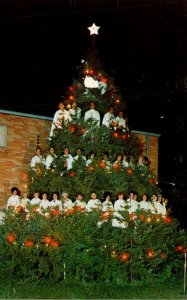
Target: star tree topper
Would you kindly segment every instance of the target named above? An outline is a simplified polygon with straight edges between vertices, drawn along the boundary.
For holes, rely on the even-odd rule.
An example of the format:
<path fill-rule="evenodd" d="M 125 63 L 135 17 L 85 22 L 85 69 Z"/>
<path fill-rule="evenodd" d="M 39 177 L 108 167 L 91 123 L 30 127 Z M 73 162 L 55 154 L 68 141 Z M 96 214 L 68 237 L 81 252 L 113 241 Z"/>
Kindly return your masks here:
<path fill-rule="evenodd" d="M 94 35 L 94 34 L 98 35 L 98 31 L 100 27 L 95 25 L 95 23 L 93 23 L 91 27 L 88 27 L 88 28 L 90 31 L 90 35 Z"/>

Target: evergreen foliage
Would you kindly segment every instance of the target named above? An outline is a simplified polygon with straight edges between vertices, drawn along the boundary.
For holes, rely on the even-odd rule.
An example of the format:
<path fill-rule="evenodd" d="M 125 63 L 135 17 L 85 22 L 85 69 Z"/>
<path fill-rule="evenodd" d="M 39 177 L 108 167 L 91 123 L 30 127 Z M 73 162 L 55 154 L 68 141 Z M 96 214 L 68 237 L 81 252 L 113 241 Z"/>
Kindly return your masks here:
<path fill-rule="evenodd" d="M 74 102 L 82 109 L 82 115 L 80 119 L 75 118 L 70 122 L 62 122 L 62 128 L 56 128 L 53 135 L 48 142 L 49 147 L 54 147 L 57 157 L 53 162 L 50 170 L 46 170 L 40 164 L 37 171 L 31 170 L 31 177 L 30 192 L 32 193 L 37 190 L 41 192 L 46 191 L 50 193 L 57 191 L 61 194 L 63 190 L 67 190 L 72 197 L 75 197 L 76 192 L 83 192 L 85 199 L 89 199 L 90 191 L 95 190 L 102 199 L 104 191 L 111 191 L 115 197 L 119 191 L 124 191 L 127 196 L 131 189 L 135 191 L 140 195 L 147 193 L 150 195 L 157 191 L 156 179 L 148 167 L 136 168 L 136 163 L 143 150 L 143 146 L 135 135 L 130 132 L 127 126 L 127 130 L 117 129 L 113 126 L 108 127 L 104 125 L 98 127 L 95 121 L 90 119 L 86 121 L 84 119 L 84 113 L 88 110 L 90 101 L 94 101 L 96 108 L 99 112 L 102 120 L 103 114 L 106 113 L 111 105 L 114 107 L 114 114 L 123 109 L 126 115 L 125 104 L 113 80 L 102 70 L 100 61 L 95 57 L 96 50 L 93 46 L 86 60 L 82 62 L 78 69 L 79 72 L 78 77 L 68 89 L 66 94 L 63 98 L 67 108 L 71 108 Z M 86 167 L 84 161 L 75 161 L 71 170 L 67 170 L 66 159 L 62 156 L 64 147 L 68 147 L 72 156 L 76 155 L 76 149 L 80 147 L 87 158 L 92 151 L 96 153 L 96 158 L 91 166 Z M 134 158 L 134 163 L 128 168 L 123 168 L 120 164 L 109 169 L 104 166 L 105 162 L 103 157 L 106 153 L 112 165 L 119 154 L 126 154 L 130 157 Z M 86 77 L 98 83 L 98 88 L 92 88 L 86 87 L 84 81 Z"/>
<path fill-rule="evenodd" d="M 137 211 L 136 214 L 130 215 L 126 212 L 121 212 L 127 224 L 126 229 L 112 227 L 111 223 L 112 219 L 112 215 L 101 212 L 81 212 L 77 211 L 62 213 L 55 209 L 51 211 L 43 211 L 43 215 L 38 213 L 32 207 L 28 207 L 29 215 L 22 210 L 6 210 L 4 223 L 0 227 L 0 253 L 1 257 L 0 266 L 0 276 L 10 276 L 14 278 L 25 280 L 36 280 L 48 278 L 56 281 L 66 279 L 73 282 L 100 282 L 111 283 L 122 285 L 126 283 L 140 281 L 144 282 L 159 281 L 163 281 L 179 275 L 183 269 L 183 258 L 187 241 L 185 232 L 179 228 L 178 224 L 175 219 L 168 217 L 164 219 L 157 215 L 153 215 L 141 210 Z"/>

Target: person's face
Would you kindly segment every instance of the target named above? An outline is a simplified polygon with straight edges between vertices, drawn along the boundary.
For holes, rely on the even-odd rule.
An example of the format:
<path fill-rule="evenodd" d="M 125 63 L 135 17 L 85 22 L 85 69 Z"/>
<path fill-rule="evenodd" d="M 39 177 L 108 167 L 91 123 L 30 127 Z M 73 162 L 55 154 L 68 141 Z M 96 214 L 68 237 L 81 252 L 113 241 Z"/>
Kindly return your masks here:
<path fill-rule="evenodd" d="M 59 109 L 62 110 L 64 110 L 64 104 L 61 102 L 59 105 Z"/>
<path fill-rule="evenodd" d="M 65 155 L 69 154 L 69 149 L 67 148 L 65 148 L 63 152 L 64 152 Z"/>
<path fill-rule="evenodd" d="M 42 199 L 45 199 L 43 200 L 47 199 L 47 194 L 45 193 L 43 194 L 42 195 Z"/>
<path fill-rule="evenodd" d="M 152 200 L 155 201 L 157 200 L 157 196 L 156 195 L 152 195 Z"/>
<path fill-rule="evenodd" d="M 77 155 L 81 155 L 81 149 L 77 149 Z"/>
<path fill-rule="evenodd" d="M 17 196 L 17 190 L 14 190 L 12 194 L 15 196 L 16 194 Z"/>
<path fill-rule="evenodd" d="M 123 196 L 123 194 L 119 194 L 118 197 L 119 199 L 123 199 L 124 194 Z"/>
<path fill-rule="evenodd" d="M 23 194 L 23 198 L 27 198 L 27 193 L 25 191 Z"/>
<path fill-rule="evenodd" d="M 39 157 L 41 154 L 41 149 L 37 149 L 36 152 L 36 153 Z"/>
<path fill-rule="evenodd" d="M 96 193 L 92 193 L 91 196 L 92 199 L 96 199 L 97 198 L 97 194 Z"/>
<path fill-rule="evenodd" d="M 82 201 L 83 200 L 83 196 L 80 194 L 78 195 L 77 196 L 77 200 Z"/>
<path fill-rule="evenodd" d="M 53 200 L 57 200 L 58 199 L 58 195 L 57 194 L 53 194 Z"/>
<path fill-rule="evenodd" d="M 145 195 L 144 194 L 142 198 L 144 202 L 145 201 L 147 200 L 147 196 Z"/>
<path fill-rule="evenodd" d="M 95 155 L 93 152 L 90 157 L 92 159 L 94 159 Z"/>
<path fill-rule="evenodd" d="M 132 193 L 130 193 L 130 199 L 134 199 L 134 194 Z"/>
<path fill-rule="evenodd" d="M 118 116 L 121 118 L 122 116 L 123 118 L 123 112 L 119 112 Z"/>
<path fill-rule="evenodd" d="M 50 148 L 50 153 L 52 156 L 55 152 L 54 148 Z"/>
<path fill-rule="evenodd" d="M 117 158 L 118 161 L 121 161 L 122 160 L 122 156 L 120 155 L 118 155 Z"/>
<path fill-rule="evenodd" d="M 38 198 L 39 197 L 39 193 L 37 192 L 35 192 L 34 195 L 35 198 Z"/>
<path fill-rule="evenodd" d="M 68 193 L 63 193 L 62 195 L 64 199 L 67 199 L 69 195 Z"/>
<path fill-rule="evenodd" d="M 106 201 L 110 201 L 110 195 L 107 195 L 106 197 Z"/>
<path fill-rule="evenodd" d="M 162 197 L 160 195 L 158 198 L 158 202 L 162 203 L 160 202 L 162 202 Z"/>
<path fill-rule="evenodd" d="M 95 109 L 95 104 L 94 103 L 90 103 L 90 109 Z"/>
<path fill-rule="evenodd" d="M 114 110 L 112 106 L 110 109 L 109 107 L 109 112 L 112 113 L 114 112 Z"/>

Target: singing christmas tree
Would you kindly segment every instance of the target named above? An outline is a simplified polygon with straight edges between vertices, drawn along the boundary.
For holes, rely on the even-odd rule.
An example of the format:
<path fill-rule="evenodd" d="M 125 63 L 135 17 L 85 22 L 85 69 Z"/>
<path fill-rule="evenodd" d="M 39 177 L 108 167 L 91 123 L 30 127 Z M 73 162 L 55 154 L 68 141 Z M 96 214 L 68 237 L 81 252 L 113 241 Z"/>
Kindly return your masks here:
<path fill-rule="evenodd" d="M 12 276 L 17 279 L 50 280 L 56 281 L 65 280 L 69 283 L 96 283 L 122 285 L 132 282 L 164 282 L 173 277 L 178 276 L 182 269 L 184 253 L 186 258 L 186 233 L 178 227 L 178 222 L 167 215 L 163 216 L 142 208 L 132 212 L 125 210 L 120 211 L 93 209 L 93 211 L 85 210 L 78 206 L 74 208 L 61 210 L 55 206 L 42 209 L 29 204 L 26 209 L 21 206 L 5 210 L 5 219 L 0 228 L 0 274 L 1 278 Z M 104 192 L 111 192 L 115 201 L 117 192 L 122 194 L 126 193 L 125 198 L 132 190 L 139 195 L 146 193 L 151 195 L 157 191 L 156 181 L 148 166 L 141 159 L 141 144 L 129 129 L 126 118 L 125 103 L 113 81 L 103 70 L 95 54 L 95 44 L 94 42 L 88 56 L 82 60 L 79 69 L 79 76 L 68 89 L 59 106 L 60 110 L 55 113 L 51 130 L 49 134 L 49 146 L 52 150 L 50 160 L 46 165 L 36 165 L 31 171 L 30 192 L 36 191 L 52 193 L 57 191 L 70 196 L 74 201 L 76 193 L 82 193 L 87 202 L 92 191 L 97 192 L 98 198 L 102 199 Z M 89 29 L 92 35 L 97 36 L 99 27 L 94 24 Z"/>
<path fill-rule="evenodd" d="M 105 191 L 111 191 L 114 197 L 119 192 L 124 191 L 127 196 L 132 189 L 140 195 L 146 193 L 151 194 L 157 191 L 156 181 L 154 176 L 146 165 L 142 163 L 137 165 L 138 158 L 142 152 L 142 145 L 136 136 L 129 130 L 127 114 L 125 102 L 115 84 L 113 79 L 104 71 L 101 63 L 97 56 L 97 51 L 96 40 L 98 33 L 99 27 L 94 24 L 89 28 L 91 37 L 93 38 L 91 48 L 84 60 L 83 58 L 78 68 L 77 78 L 67 89 L 66 94 L 62 98 L 62 102 L 63 110 L 61 118 L 53 121 L 52 129 L 49 140 L 49 148 L 54 147 L 56 154 L 55 158 L 49 169 L 39 166 L 38 172 L 32 171 L 31 173 L 32 181 L 30 187 L 31 192 L 37 190 L 50 192 L 57 191 L 61 194 L 65 189 L 73 198 L 77 192 L 82 192 L 87 200 L 92 190 L 97 191 L 98 196 L 102 198 Z"/>

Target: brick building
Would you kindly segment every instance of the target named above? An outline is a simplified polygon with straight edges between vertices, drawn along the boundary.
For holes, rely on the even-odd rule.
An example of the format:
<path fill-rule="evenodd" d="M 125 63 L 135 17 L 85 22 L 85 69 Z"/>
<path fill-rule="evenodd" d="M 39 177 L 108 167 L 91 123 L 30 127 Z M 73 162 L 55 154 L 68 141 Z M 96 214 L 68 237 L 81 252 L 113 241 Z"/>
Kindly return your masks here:
<path fill-rule="evenodd" d="M 41 116 L 3 110 L 0 110 L 0 208 L 4 206 L 10 193 L 11 186 L 17 186 L 22 191 L 28 189 L 28 172 L 32 156 L 35 154 L 35 148 L 39 145 L 45 153 L 47 150 L 47 141 L 51 125 L 52 118 Z M 144 150 L 143 154 L 148 157 L 151 162 L 151 168 L 156 176 L 158 175 L 158 157 L 159 135 L 152 133 L 137 131 L 132 131 L 139 137 L 144 146 Z"/>

